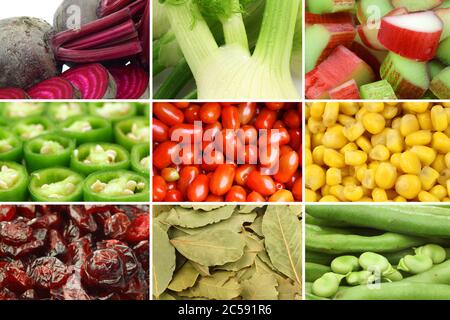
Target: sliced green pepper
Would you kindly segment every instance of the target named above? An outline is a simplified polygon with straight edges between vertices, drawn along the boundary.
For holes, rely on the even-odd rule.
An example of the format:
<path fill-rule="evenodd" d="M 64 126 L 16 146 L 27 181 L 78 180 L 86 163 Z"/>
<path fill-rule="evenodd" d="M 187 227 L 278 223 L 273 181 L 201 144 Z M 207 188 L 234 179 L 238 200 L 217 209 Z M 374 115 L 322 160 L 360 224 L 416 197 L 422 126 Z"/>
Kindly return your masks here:
<path fill-rule="evenodd" d="M 28 169 L 31 172 L 41 169 L 59 167 L 64 167 L 69 165 L 71 156 L 75 148 L 75 140 L 56 134 L 46 134 L 35 138 L 25 143 L 24 148 L 24 155 Z"/>
<path fill-rule="evenodd" d="M 6 162 L 2 161 L 0 164 L 0 201 L 5 202 L 25 201 L 27 196 L 28 174 L 26 168 L 23 166 L 14 162 Z"/>
<path fill-rule="evenodd" d="M 149 180 L 141 175 L 140 174 L 124 170 L 119 170 L 117 171 L 103 171 L 94 173 L 87 177 L 84 183 L 84 201 L 89 202 L 149 202 Z"/>
<path fill-rule="evenodd" d="M 112 124 L 107 120 L 99 117 L 82 115 L 69 118 L 61 124 L 61 130 L 63 135 L 76 140 L 77 145 L 79 145 L 91 142 L 111 142 L 113 139 Z"/>
<path fill-rule="evenodd" d="M 90 143 L 88 144 L 83 144 L 74 151 L 71 158 L 71 167 L 73 170 L 86 176 L 94 172 L 102 170 L 117 170 L 121 169 L 126 170 L 130 167 L 130 156 L 127 150 L 120 145 L 105 143 Z"/>
<path fill-rule="evenodd" d="M 149 104 L 143 103 L 138 103 L 136 104 L 137 110 L 137 115 L 142 116 L 146 116 L 147 112 L 149 112 Z"/>
<path fill-rule="evenodd" d="M 116 122 L 124 120 L 133 117 L 137 115 L 137 109 L 135 104 L 126 102 L 122 103 L 93 103 L 89 105 L 89 113 L 94 116 L 98 116 L 109 120 L 115 123 Z"/>
<path fill-rule="evenodd" d="M 0 161 L 11 161 L 20 162 L 22 158 L 23 154 L 23 144 L 21 140 L 12 133 L 8 129 L 0 127 Z"/>
<path fill-rule="evenodd" d="M 64 168 L 50 168 L 36 171 L 31 175 L 31 179 L 29 189 L 32 199 L 39 202 L 70 202 L 81 201 L 83 196 L 83 177 L 74 171 Z"/>
<path fill-rule="evenodd" d="M 136 145 L 132 148 L 131 157 L 131 165 L 134 171 L 135 171 L 142 174 L 147 177 L 149 177 L 150 173 L 150 145 L 145 143 L 143 144 Z"/>
<path fill-rule="evenodd" d="M 31 116 L 33 117 L 28 117 L 20 120 L 15 123 L 12 127 L 12 132 L 18 136 L 22 140 L 28 140 L 33 138 L 50 132 L 54 129 L 54 125 L 48 118 L 41 116 Z"/>
<path fill-rule="evenodd" d="M 29 117 L 38 116 L 42 115 L 45 111 L 45 107 L 43 104 L 35 103 L 31 104 L 22 102 L 12 102 L 3 106 L 2 116 L 7 119 L 13 121 L 18 120 Z"/>
<path fill-rule="evenodd" d="M 115 138 L 117 143 L 118 143 L 130 151 L 133 146 L 143 143 L 149 143 L 150 139 L 150 131 L 149 118 L 141 117 L 136 117 L 130 119 L 124 120 L 116 124 L 114 130 Z"/>
<path fill-rule="evenodd" d="M 87 105 L 80 103 L 50 103 L 47 107 L 47 113 L 46 113 L 49 118 L 55 122 L 59 122 L 64 121 L 70 118 L 70 117 L 82 115 L 87 113 Z"/>

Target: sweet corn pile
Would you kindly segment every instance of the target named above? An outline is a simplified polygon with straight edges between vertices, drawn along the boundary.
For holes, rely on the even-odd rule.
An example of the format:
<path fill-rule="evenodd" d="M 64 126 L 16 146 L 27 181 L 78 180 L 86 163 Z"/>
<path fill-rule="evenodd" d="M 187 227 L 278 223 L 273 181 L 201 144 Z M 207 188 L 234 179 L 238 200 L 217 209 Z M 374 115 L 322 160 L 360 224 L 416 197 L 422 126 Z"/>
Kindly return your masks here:
<path fill-rule="evenodd" d="M 450 201 L 450 103 L 408 102 L 367 102 L 363 103 L 349 102 L 315 102 L 306 105 L 306 179 L 306 202 L 327 202 L 348 201 L 357 202 L 410 201 L 431 202 Z"/>

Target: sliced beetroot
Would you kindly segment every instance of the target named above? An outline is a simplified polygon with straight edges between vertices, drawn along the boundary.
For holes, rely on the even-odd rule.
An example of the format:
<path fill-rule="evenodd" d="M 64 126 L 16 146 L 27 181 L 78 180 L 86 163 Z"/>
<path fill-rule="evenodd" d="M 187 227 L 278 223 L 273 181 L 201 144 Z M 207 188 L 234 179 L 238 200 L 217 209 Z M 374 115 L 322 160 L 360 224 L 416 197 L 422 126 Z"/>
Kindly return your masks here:
<path fill-rule="evenodd" d="M 19 88 L 1 88 L 0 91 L 0 100 L 19 99 L 28 99 L 30 98 L 27 93 L 23 90 Z"/>
<path fill-rule="evenodd" d="M 145 96 L 148 92 L 149 78 L 149 74 L 142 68 L 138 66 L 132 65 L 127 65 L 129 66 L 113 67 L 108 68 L 114 79 L 117 85 L 117 99 L 134 99 L 145 98 Z"/>
<path fill-rule="evenodd" d="M 59 77 L 54 77 L 41 82 L 34 86 L 28 90 L 28 95 L 33 99 L 81 99 L 81 94 L 79 90 L 73 86 L 71 82 L 63 78 Z"/>
<path fill-rule="evenodd" d="M 100 64 L 88 64 L 69 69 L 62 74 L 62 77 L 71 82 L 73 86 L 81 92 L 81 99 L 112 99 L 116 98 L 117 86 L 112 76 L 104 66 Z"/>

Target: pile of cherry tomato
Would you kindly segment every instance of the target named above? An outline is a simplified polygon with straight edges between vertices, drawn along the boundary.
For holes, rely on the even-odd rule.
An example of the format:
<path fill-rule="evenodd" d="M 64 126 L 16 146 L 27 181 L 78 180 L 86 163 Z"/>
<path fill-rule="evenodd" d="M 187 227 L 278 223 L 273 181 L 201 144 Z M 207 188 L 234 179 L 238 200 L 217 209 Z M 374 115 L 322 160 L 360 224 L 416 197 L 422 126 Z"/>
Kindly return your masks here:
<path fill-rule="evenodd" d="M 194 103 L 184 102 L 172 103 L 162 102 L 153 104 L 152 132 L 153 136 L 153 202 L 178 202 L 182 201 L 199 202 L 284 202 L 301 201 L 302 193 L 301 156 L 301 103 Z M 194 142 L 200 145 L 198 150 L 207 150 L 211 143 L 219 143 L 219 147 L 209 153 L 200 153 L 200 164 L 194 160 L 198 155 L 180 148 L 184 140 L 172 139 L 172 134 L 175 130 L 191 137 L 191 144 L 195 137 L 202 137 Z M 279 171 L 271 175 L 267 175 L 265 169 L 269 168 L 278 160 Z M 265 139 L 261 140 L 259 129 L 267 129 Z M 213 132 L 214 140 L 206 138 L 207 128 L 209 133 Z M 174 164 L 172 160 L 175 153 L 181 163 Z M 249 159 L 257 159 L 257 164 L 249 164 Z M 279 148 L 271 147 L 278 142 Z M 265 153 L 260 153 L 260 148 L 264 148 Z M 198 126 L 200 120 L 202 125 Z"/>

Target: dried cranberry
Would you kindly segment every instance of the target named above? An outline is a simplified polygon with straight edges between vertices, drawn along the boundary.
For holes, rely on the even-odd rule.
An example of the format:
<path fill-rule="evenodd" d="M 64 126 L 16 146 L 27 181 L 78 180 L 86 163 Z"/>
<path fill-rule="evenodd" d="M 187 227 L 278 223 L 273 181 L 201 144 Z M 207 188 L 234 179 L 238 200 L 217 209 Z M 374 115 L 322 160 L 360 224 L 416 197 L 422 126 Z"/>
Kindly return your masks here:
<path fill-rule="evenodd" d="M 63 236 L 67 243 L 80 239 L 84 234 L 83 234 L 78 226 L 71 220 L 69 220 L 69 221 L 65 227 L 63 232 Z"/>
<path fill-rule="evenodd" d="M 36 216 L 36 206 L 34 205 L 20 205 L 22 206 L 17 206 L 16 211 L 18 215 L 29 219 L 34 219 Z"/>
<path fill-rule="evenodd" d="M 20 299 L 27 300 L 35 300 L 37 299 L 37 295 L 34 289 L 30 289 L 26 291 L 20 296 Z"/>
<path fill-rule="evenodd" d="M 12 245 L 19 245 L 25 243 L 31 239 L 32 234 L 32 230 L 24 221 L 17 221 L 9 222 L 0 222 L 0 237 L 4 243 Z"/>
<path fill-rule="evenodd" d="M 104 226 L 104 234 L 114 239 L 120 239 L 124 238 L 125 234 L 126 234 L 128 229 L 131 224 L 130 220 L 127 215 L 121 212 L 120 212 L 111 216 L 110 218 L 106 219 Z"/>
<path fill-rule="evenodd" d="M 149 261 L 150 263 L 149 255 L 150 251 L 149 246 L 149 240 L 139 242 L 135 247 L 134 245 L 133 249 L 142 267 L 147 271 L 149 270 Z"/>
<path fill-rule="evenodd" d="M 16 293 L 22 293 L 28 289 L 32 288 L 33 283 L 31 278 L 27 274 L 25 271 L 13 265 L 9 265 L 6 269 L 6 287 L 10 290 Z"/>
<path fill-rule="evenodd" d="M 63 262 L 58 259 L 54 257 L 43 257 L 37 259 L 32 263 L 30 267 L 29 274 L 32 279 L 35 286 L 42 289 L 52 289 L 61 286 L 65 281 L 69 275 L 67 268 Z"/>
<path fill-rule="evenodd" d="M 121 299 L 126 300 L 144 300 L 147 294 L 148 290 L 148 285 L 146 281 L 145 280 L 145 274 L 141 273 L 137 275 L 134 278 L 129 281 L 128 286 L 126 290 L 122 295 L 121 293 Z"/>
<path fill-rule="evenodd" d="M 50 230 L 49 233 L 49 242 L 48 244 L 49 248 L 48 255 L 53 257 L 57 257 L 64 260 L 67 254 L 68 250 L 65 242 L 61 234 L 56 230 Z"/>
<path fill-rule="evenodd" d="M 92 251 L 92 241 L 91 237 L 87 236 L 84 237 L 79 239 L 73 242 L 68 245 L 68 250 L 71 263 L 77 267 L 81 267 L 81 266 L 85 261 L 87 257 L 87 256 L 91 255 Z"/>
<path fill-rule="evenodd" d="M 34 229 L 33 232 L 33 238 L 36 240 L 45 241 L 47 239 L 48 231 L 47 229 L 41 228 L 39 229 Z"/>
<path fill-rule="evenodd" d="M 33 241 L 32 241 L 17 247 L 12 247 L 12 249 L 10 255 L 17 258 L 29 255 L 37 252 L 43 248 L 45 244 L 43 241 L 39 240 L 35 240 Z"/>
<path fill-rule="evenodd" d="M 58 300 L 90 300 L 89 294 L 85 291 L 81 282 L 81 277 L 78 271 L 69 276 L 66 282 L 62 287 L 55 289 L 51 291 L 52 298 Z"/>
<path fill-rule="evenodd" d="M 16 300 L 17 298 L 17 296 L 12 292 L 6 288 L 0 288 L 0 301 L 3 300 Z"/>
<path fill-rule="evenodd" d="M 116 240 L 108 240 L 97 244 L 98 249 L 112 249 L 118 251 L 122 256 L 122 258 L 125 264 L 127 278 L 131 278 L 138 270 L 138 261 L 136 257 L 131 248 L 124 243 Z"/>
<path fill-rule="evenodd" d="M 16 207 L 11 205 L 0 205 L 0 222 L 5 221 L 9 221 L 13 220 L 16 214 Z"/>
<path fill-rule="evenodd" d="M 87 285 L 93 287 L 98 287 L 108 289 L 114 288 L 119 289 L 125 287 L 125 275 L 126 273 L 125 264 L 120 253 L 115 250 L 109 249 L 101 249 L 93 252 L 86 260 L 82 268 L 82 281 Z"/>
<path fill-rule="evenodd" d="M 84 231 L 94 233 L 97 229 L 97 225 L 92 215 L 92 214 L 87 213 L 87 211 L 81 206 L 70 206 L 69 213 L 70 216 L 77 226 L 83 230 Z"/>
<path fill-rule="evenodd" d="M 59 215 L 55 213 L 51 213 L 35 218 L 30 221 L 29 225 L 35 228 L 44 228 L 48 229 L 53 228 L 58 228 L 61 222 L 61 219 Z"/>
<path fill-rule="evenodd" d="M 147 214 L 139 214 L 132 222 L 129 228 L 128 229 L 126 236 L 126 240 L 132 243 L 137 243 L 144 240 L 148 240 L 149 238 L 149 215 Z"/>

